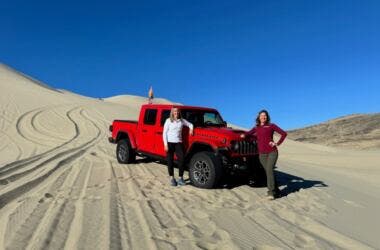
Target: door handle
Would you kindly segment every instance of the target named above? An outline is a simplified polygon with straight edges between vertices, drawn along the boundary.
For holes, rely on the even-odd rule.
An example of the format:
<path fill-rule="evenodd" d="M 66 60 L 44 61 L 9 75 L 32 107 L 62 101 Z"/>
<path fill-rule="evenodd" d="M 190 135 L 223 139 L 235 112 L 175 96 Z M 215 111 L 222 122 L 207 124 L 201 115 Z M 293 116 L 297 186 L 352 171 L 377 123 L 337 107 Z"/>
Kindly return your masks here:
<path fill-rule="evenodd" d="M 145 129 L 143 129 L 142 132 L 147 132 L 147 130 Z"/>
<path fill-rule="evenodd" d="M 156 132 L 156 134 L 160 135 L 164 134 L 161 132 Z"/>

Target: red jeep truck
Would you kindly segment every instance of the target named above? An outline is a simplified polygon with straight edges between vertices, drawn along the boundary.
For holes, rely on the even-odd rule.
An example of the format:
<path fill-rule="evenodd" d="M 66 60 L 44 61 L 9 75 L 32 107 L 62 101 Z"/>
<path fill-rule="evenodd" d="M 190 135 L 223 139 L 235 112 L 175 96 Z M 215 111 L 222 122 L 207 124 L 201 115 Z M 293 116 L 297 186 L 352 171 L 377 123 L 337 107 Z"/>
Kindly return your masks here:
<path fill-rule="evenodd" d="M 166 154 L 164 147 L 162 134 L 165 121 L 169 117 L 171 108 L 176 107 L 180 110 L 182 117 L 191 122 L 194 126 L 194 134 L 191 136 L 187 127 L 183 127 L 183 141 L 185 157 L 185 164 L 188 170 L 191 183 L 195 186 L 202 188 L 212 188 L 218 185 L 223 176 L 231 174 L 242 173 L 246 176 L 252 178 L 256 182 L 263 178 L 263 170 L 259 165 L 255 138 L 251 137 L 242 138 L 241 135 L 245 131 L 229 128 L 217 110 L 210 108 L 176 105 L 169 105 L 147 104 L 142 105 L 138 121 L 128 120 L 114 120 L 109 129 L 112 133 L 109 142 L 117 144 L 116 151 L 116 156 L 119 163 L 131 163 L 135 161 L 136 155 L 153 158 L 166 161 Z"/>

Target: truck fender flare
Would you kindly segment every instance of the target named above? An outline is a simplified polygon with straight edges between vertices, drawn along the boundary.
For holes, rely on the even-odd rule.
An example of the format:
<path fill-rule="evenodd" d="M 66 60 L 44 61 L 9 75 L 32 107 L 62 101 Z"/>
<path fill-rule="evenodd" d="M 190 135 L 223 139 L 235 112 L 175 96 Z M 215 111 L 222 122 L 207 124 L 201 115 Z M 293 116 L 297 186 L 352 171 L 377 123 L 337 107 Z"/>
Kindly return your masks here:
<path fill-rule="evenodd" d="M 215 152 L 216 151 L 216 147 L 213 147 L 211 144 L 199 141 L 194 141 L 189 148 L 189 151 L 193 149 L 194 147 L 198 146 L 202 146 L 211 148 L 213 152 L 214 151 Z"/>
<path fill-rule="evenodd" d="M 135 149 L 136 147 L 136 143 L 135 139 L 133 135 L 134 134 L 129 131 L 128 131 L 123 130 L 119 131 L 116 137 L 116 141 L 119 141 L 123 136 L 123 134 L 125 134 L 130 143 L 132 148 Z"/>
<path fill-rule="evenodd" d="M 186 158 L 188 158 L 193 155 L 194 155 L 195 147 L 199 147 L 200 146 L 202 147 L 211 149 L 214 153 L 216 152 L 216 148 L 215 148 L 210 144 L 202 142 L 196 141 L 194 141 L 190 146 L 187 151 L 186 154 L 187 154 Z"/>

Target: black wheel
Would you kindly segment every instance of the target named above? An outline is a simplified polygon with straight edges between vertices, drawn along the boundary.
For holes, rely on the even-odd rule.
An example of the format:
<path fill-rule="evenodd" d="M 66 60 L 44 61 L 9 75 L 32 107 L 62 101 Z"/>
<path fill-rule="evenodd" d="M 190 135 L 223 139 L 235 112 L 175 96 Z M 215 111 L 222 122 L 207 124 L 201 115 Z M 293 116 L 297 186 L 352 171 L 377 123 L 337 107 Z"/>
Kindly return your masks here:
<path fill-rule="evenodd" d="M 136 154 L 134 150 L 132 148 L 128 139 L 122 139 L 117 143 L 116 152 L 117 159 L 119 163 L 125 164 L 134 162 L 136 159 Z"/>
<path fill-rule="evenodd" d="M 253 181 L 253 185 L 258 187 L 262 187 L 267 186 L 267 182 L 266 173 L 264 168 L 261 164 L 258 156 L 252 157 L 249 161 L 248 171 L 249 181 Z"/>
<path fill-rule="evenodd" d="M 223 171 L 222 170 L 222 166 L 221 159 L 217 156 L 216 156 L 211 152 L 199 152 L 192 157 L 190 163 L 189 170 L 189 174 L 191 182 L 196 187 L 209 189 L 215 187 L 218 183 L 222 176 Z"/>

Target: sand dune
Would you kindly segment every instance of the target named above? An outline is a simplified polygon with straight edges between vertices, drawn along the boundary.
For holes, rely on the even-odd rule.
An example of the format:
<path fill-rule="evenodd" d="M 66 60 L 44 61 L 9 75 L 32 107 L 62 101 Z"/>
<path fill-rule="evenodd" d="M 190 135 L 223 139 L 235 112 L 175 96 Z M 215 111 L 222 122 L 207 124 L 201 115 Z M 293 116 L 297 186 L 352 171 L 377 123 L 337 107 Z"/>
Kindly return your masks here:
<path fill-rule="evenodd" d="M 107 143 L 108 127 L 113 119 L 136 119 L 143 98 L 128 96 L 100 100 L 81 96 L 65 91 L 57 91 L 4 66 L 0 67 L 0 249 L 296 249 L 365 249 L 380 248 L 378 236 L 380 222 L 376 213 L 380 208 L 380 171 L 378 151 L 357 152 L 287 140 L 281 149 L 277 172 L 282 190 L 286 196 L 273 202 L 265 199 L 266 188 L 253 188 L 233 181 L 224 188 L 213 190 L 201 190 L 188 185 L 180 188 L 172 188 L 167 184 L 166 166 L 140 158 L 136 164 L 124 165 L 118 164 L 115 157 L 115 145 Z"/>
<path fill-rule="evenodd" d="M 380 149 L 380 113 L 375 114 L 358 114 L 346 116 L 335 119 L 319 124 L 299 129 L 289 131 L 289 137 L 297 141 L 313 143 L 340 147 L 362 149 Z"/>

